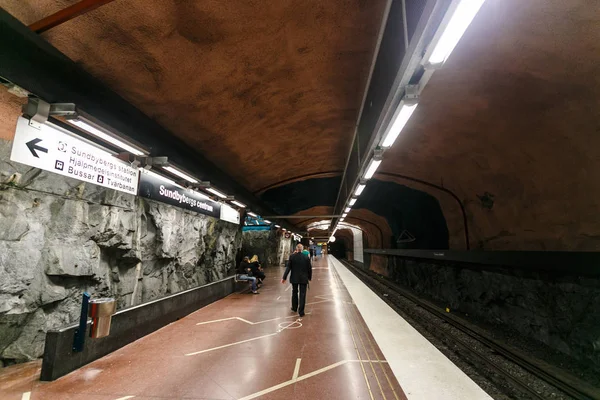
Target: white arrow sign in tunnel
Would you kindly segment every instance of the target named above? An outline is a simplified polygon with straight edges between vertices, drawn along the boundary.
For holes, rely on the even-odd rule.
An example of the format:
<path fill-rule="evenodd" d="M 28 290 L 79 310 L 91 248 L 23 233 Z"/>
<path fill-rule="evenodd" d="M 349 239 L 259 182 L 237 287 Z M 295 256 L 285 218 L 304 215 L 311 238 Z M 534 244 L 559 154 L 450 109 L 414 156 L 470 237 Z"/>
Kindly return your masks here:
<path fill-rule="evenodd" d="M 136 195 L 139 181 L 139 170 L 114 157 L 109 153 L 99 148 L 49 125 L 43 125 L 38 129 L 30 125 L 26 118 L 20 117 L 17 123 L 16 131 L 11 154 L 11 160 L 58 174 L 112 189 Z"/>

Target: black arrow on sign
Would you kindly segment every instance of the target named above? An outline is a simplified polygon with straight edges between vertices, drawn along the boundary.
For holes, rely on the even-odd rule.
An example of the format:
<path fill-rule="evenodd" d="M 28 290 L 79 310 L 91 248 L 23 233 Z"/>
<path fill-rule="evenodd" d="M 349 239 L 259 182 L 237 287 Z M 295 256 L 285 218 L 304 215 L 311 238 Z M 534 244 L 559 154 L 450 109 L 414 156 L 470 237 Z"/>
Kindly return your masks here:
<path fill-rule="evenodd" d="M 42 139 L 36 138 L 26 143 L 27 146 L 34 157 L 39 158 L 38 154 L 37 154 L 36 150 L 46 153 L 48 153 L 48 149 L 37 145 L 40 141 L 41 143 Z"/>

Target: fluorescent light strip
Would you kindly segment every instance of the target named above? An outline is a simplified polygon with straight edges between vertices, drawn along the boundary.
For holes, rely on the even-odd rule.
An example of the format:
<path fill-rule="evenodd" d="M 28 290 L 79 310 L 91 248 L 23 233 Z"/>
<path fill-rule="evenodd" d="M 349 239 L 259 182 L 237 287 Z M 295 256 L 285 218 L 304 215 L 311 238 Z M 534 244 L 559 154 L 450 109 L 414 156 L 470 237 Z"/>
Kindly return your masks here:
<path fill-rule="evenodd" d="M 347 213 L 349 213 L 351 210 L 351 208 L 349 207 L 347 207 L 344 212 Z"/>
<path fill-rule="evenodd" d="M 342 214 L 342 218 L 345 218 L 347 216 L 347 212 Z"/>
<path fill-rule="evenodd" d="M 274 227 L 281 228 L 281 226 L 279 225 L 273 225 L 276 226 Z"/>
<path fill-rule="evenodd" d="M 146 172 L 142 172 L 148 174 L 157 178 L 164 181 L 176 186 L 181 187 L 176 182 L 168 178 L 151 171 L 149 171 L 143 170 Z"/>
<path fill-rule="evenodd" d="M 360 183 L 357 187 L 354 195 L 356 196 L 360 196 L 360 195 L 363 191 L 366 186 L 367 185 L 361 184 Z"/>
<path fill-rule="evenodd" d="M 392 146 L 402 130 L 417 107 L 418 103 L 408 104 L 403 100 L 400 104 L 392 122 L 388 130 L 381 143 L 381 147 L 388 148 Z"/>
<path fill-rule="evenodd" d="M 246 205 L 240 202 L 236 201 L 231 201 L 231 203 L 237 206 L 242 208 L 246 208 Z"/>
<path fill-rule="evenodd" d="M 383 160 L 379 160 L 371 159 L 370 163 L 364 176 L 364 179 L 371 179 Z"/>
<path fill-rule="evenodd" d="M 357 199 L 356 198 L 352 198 L 349 203 L 349 206 L 352 206 L 356 203 Z"/>
<path fill-rule="evenodd" d="M 124 141 L 122 141 L 85 122 L 81 120 L 77 119 L 78 120 L 69 120 L 70 123 L 99 138 L 118 147 L 131 153 L 132 154 L 140 156 L 145 154 L 144 152 L 130 145 Z"/>
<path fill-rule="evenodd" d="M 481 7 L 485 0 L 461 0 L 453 12 L 448 23 L 443 29 L 427 62 L 432 65 L 444 63 L 447 59 L 459 41 Z"/>
<path fill-rule="evenodd" d="M 267 224 L 271 224 L 271 221 L 267 220 L 265 220 L 263 221 Z"/>
<path fill-rule="evenodd" d="M 257 214 L 256 214 L 252 212 L 248 212 L 247 214 L 253 217 L 257 217 Z"/>
<path fill-rule="evenodd" d="M 208 188 L 205 190 L 221 198 L 227 198 L 227 195 L 213 188 Z"/>
<path fill-rule="evenodd" d="M 198 180 L 197 180 L 183 172 L 171 166 L 163 166 L 162 168 L 171 173 L 184 179 L 189 182 L 194 183 L 198 183 Z"/>

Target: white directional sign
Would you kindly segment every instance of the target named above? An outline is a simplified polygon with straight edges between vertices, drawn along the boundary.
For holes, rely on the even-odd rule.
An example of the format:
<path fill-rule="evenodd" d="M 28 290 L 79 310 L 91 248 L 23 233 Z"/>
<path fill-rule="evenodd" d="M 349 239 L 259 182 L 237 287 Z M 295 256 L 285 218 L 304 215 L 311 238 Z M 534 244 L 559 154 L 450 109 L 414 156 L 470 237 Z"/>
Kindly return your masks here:
<path fill-rule="evenodd" d="M 26 118 L 20 117 L 18 121 L 11 154 L 11 160 L 48 171 L 112 189 L 137 195 L 139 170 L 116 158 L 109 153 L 85 141 L 63 132 L 48 125 L 41 125 L 40 130 L 31 126 Z"/>

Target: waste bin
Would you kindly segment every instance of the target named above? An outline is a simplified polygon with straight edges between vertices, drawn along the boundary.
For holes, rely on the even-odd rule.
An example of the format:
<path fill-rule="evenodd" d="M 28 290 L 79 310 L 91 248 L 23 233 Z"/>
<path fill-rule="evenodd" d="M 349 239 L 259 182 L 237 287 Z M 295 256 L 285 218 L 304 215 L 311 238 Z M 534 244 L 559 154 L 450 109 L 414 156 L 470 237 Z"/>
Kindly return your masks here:
<path fill-rule="evenodd" d="M 90 333 L 90 337 L 95 338 L 101 338 L 109 335 L 110 332 L 111 320 L 116 311 L 116 300 L 113 298 L 102 298 L 98 299 L 89 300 L 89 316 L 92 320 L 92 323 Z"/>

